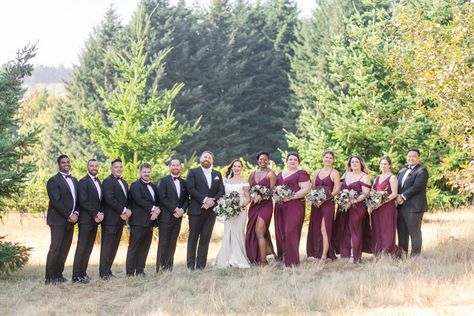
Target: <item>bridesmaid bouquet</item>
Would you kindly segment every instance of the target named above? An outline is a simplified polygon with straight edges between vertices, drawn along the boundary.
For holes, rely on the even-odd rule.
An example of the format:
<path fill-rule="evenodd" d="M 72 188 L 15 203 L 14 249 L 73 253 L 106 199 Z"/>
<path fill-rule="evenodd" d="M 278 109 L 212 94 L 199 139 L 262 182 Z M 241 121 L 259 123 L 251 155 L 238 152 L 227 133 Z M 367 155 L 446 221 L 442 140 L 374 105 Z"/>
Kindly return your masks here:
<path fill-rule="evenodd" d="M 290 198 L 294 196 L 294 192 L 286 185 L 279 185 L 275 187 L 273 193 L 273 197 L 276 203 L 282 204 L 285 198 Z"/>
<path fill-rule="evenodd" d="M 366 204 L 369 210 L 369 213 L 371 213 L 376 205 L 379 205 L 385 202 L 388 196 L 387 190 L 381 191 L 372 190 L 369 192 L 368 197 L 365 201 Z"/>
<path fill-rule="evenodd" d="M 271 198 L 272 196 L 272 190 L 265 186 L 257 184 L 249 189 L 249 194 L 251 199 L 253 200 L 258 196 L 260 196 L 262 200 L 266 200 Z"/>
<path fill-rule="evenodd" d="M 235 191 L 233 191 L 228 194 L 226 194 L 218 200 L 216 205 L 213 210 L 217 215 L 217 216 L 221 216 L 227 218 L 231 218 L 237 216 L 242 210 L 239 193 Z"/>
<path fill-rule="evenodd" d="M 319 188 L 321 189 L 313 189 L 308 193 L 307 197 L 307 201 L 312 204 L 314 204 L 318 207 L 324 202 L 328 199 L 328 197 L 325 189 L 323 188 Z"/>
<path fill-rule="evenodd" d="M 351 200 L 357 198 L 358 194 L 358 192 L 352 189 L 343 189 L 339 194 L 335 196 L 334 200 L 338 206 L 338 210 L 342 212 L 347 212 L 348 208 L 349 207 L 347 207 Z"/>

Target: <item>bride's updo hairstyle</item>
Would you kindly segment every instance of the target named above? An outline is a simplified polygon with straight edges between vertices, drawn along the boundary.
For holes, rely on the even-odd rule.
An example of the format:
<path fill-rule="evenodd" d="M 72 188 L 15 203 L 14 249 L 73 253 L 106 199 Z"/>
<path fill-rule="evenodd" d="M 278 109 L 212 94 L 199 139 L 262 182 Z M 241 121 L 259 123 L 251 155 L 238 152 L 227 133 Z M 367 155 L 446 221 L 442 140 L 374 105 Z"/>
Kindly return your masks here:
<path fill-rule="evenodd" d="M 235 163 L 238 162 L 240 163 L 243 168 L 243 164 L 241 160 L 239 159 L 234 159 L 230 164 L 226 171 L 225 176 L 226 179 L 230 179 L 234 177 L 234 174 L 232 169 Z"/>

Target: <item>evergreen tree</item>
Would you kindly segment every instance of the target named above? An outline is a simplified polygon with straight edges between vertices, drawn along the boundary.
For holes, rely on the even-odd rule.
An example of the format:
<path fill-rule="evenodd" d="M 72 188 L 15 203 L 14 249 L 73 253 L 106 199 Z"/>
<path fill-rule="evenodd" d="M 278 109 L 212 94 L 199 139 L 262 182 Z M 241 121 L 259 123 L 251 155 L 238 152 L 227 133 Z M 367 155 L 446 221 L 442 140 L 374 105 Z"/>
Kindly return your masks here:
<path fill-rule="evenodd" d="M 106 88 L 99 88 L 100 97 L 104 100 L 104 106 L 107 112 L 105 120 L 99 114 L 83 113 L 83 123 L 91 133 L 92 139 L 97 142 L 106 156 L 111 159 L 120 157 L 128 171 L 128 176 L 135 176 L 138 163 L 145 161 L 157 165 L 163 165 L 172 155 L 184 136 L 190 135 L 197 130 L 196 125 L 180 124 L 175 120 L 174 113 L 171 107 L 172 102 L 183 85 L 175 85 L 171 90 L 158 90 L 156 83 L 149 91 L 147 86 L 150 76 L 160 68 L 166 53 L 165 51 L 155 59 L 151 65 L 147 65 L 147 54 L 145 49 L 150 27 L 150 22 L 143 10 L 139 9 L 133 36 L 127 49 L 111 55 L 111 60 L 118 71 L 117 88 L 111 93 L 107 92 Z"/>
<path fill-rule="evenodd" d="M 302 21 L 297 28 L 296 33 L 296 38 L 293 44 L 294 55 L 291 59 L 292 73 L 292 88 L 299 110 L 303 105 L 312 106 L 313 98 L 311 91 L 316 81 L 330 85 L 331 81 L 326 81 L 328 69 L 327 53 L 331 46 L 334 38 L 341 35 L 344 31 L 344 20 L 352 15 L 356 9 L 357 11 L 365 10 L 360 1 L 344 0 L 317 0 L 317 5 L 310 18 Z"/>
<path fill-rule="evenodd" d="M 360 14 L 356 12 L 346 23 L 342 34 L 334 37 L 330 48 L 327 53 L 328 70 L 325 75 L 327 80 L 320 82 L 315 81 L 308 94 L 311 98 L 309 103 L 303 107 L 299 120 L 300 124 L 299 133 L 289 135 L 290 146 L 297 148 L 313 169 L 319 164 L 322 152 L 327 149 L 335 150 L 336 156 L 343 158 L 339 162 L 340 169 L 346 157 L 357 153 L 367 159 L 371 168 L 377 171 L 379 158 L 385 154 L 390 154 L 396 163 L 395 168 L 404 162 L 406 149 L 411 146 L 425 147 L 423 145 L 434 131 L 431 123 L 416 107 L 415 93 L 394 76 L 386 60 L 390 47 L 390 41 L 386 39 L 391 26 L 389 15 L 383 2 L 381 6 L 374 5 L 371 9 Z"/>
<path fill-rule="evenodd" d="M 92 157 L 101 157 L 102 153 L 99 147 L 90 139 L 90 134 L 84 127 L 79 115 L 83 111 L 97 112 L 108 126 L 107 113 L 104 106 L 104 101 L 98 90 L 103 89 L 111 93 L 116 87 L 116 82 L 118 74 L 112 62 L 113 53 L 123 48 L 125 39 L 121 23 L 115 9 L 111 7 L 106 13 L 104 18 L 100 25 L 95 28 L 87 41 L 79 59 L 79 64 L 73 68 L 71 81 L 67 83 L 68 95 L 68 102 L 63 104 L 55 117 L 55 124 L 58 128 L 53 133 L 54 141 L 63 153 L 67 153 L 78 159 L 88 159 Z"/>
<path fill-rule="evenodd" d="M 27 180 L 28 175 L 33 171 L 33 164 L 23 161 L 23 157 L 28 154 L 30 148 L 36 141 L 37 129 L 24 134 L 18 134 L 19 122 L 16 116 L 19 108 L 20 101 L 23 95 L 24 91 L 22 87 L 22 83 L 25 77 L 31 75 L 33 68 L 29 62 L 36 54 L 36 45 L 28 45 L 18 52 L 15 60 L 8 63 L 0 69 L 0 211 L 4 211 L 5 200 L 16 196 Z"/>

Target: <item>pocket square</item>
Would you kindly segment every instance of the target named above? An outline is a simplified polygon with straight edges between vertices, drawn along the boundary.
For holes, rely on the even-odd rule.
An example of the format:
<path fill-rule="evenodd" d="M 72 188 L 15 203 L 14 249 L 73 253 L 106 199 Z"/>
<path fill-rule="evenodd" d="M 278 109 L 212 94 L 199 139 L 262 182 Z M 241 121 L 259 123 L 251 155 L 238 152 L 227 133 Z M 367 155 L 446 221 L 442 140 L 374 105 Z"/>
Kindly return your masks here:
<path fill-rule="evenodd" d="M 219 180 L 219 177 L 217 176 L 215 176 L 214 180 Z"/>

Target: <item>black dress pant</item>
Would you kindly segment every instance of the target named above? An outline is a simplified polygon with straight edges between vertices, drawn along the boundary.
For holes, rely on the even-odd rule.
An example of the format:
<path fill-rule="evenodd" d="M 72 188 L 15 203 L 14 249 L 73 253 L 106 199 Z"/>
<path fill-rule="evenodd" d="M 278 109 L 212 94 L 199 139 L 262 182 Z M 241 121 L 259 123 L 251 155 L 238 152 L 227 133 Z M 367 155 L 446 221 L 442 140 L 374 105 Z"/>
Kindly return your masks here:
<path fill-rule="evenodd" d="M 411 238 L 411 256 L 415 256 L 421 254 L 422 243 L 422 239 L 421 226 L 422 222 L 423 212 L 401 212 L 399 211 L 397 219 L 398 245 L 406 252 L 404 253 L 408 253 L 409 238 Z"/>
<path fill-rule="evenodd" d="M 209 244 L 216 219 L 216 215 L 211 208 L 208 210 L 202 210 L 202 215 L 189 215 L 189 237 L 187 247 L 187 267 L 192 270 L 197 269 L 203 269 L 206 267 Z M 197 253 L 195 252 L 197 247 Z"/>
<path fill-rule="evenodd" d="M 153 227 L 130 226 L 130 236 L 129 243 L 126 260 L 126 274 L 130 276 L 132 275 L 144 273 L 144 270 L 153 235 Z"/>
<path fill-rule="evenodd" d="M 93 249 L 98 227 L 98 225 L 92 224 L 79 224 L 79 230 L 77 246 L 75 253 L 74 259 L 73 270 L 73 277 L 85 277 L 87 274 L 87 269 L 89 261 L 90 256 Z"/>
<path fill-rule="evenodd" d="M 111 268 L 113 263 L 119 246 L 122 234 L 123 229 L 123 225 L 101 225 L 101 251 L 100 256 L 99 271 L 100 277 L 106 277 L 112 275 Z"/>
<path fill-rule="evenodd" d="M 46 265 L 46 271 L 45 276 L 46 280 L 51 280 L 63 277 L 63 273 L 65 264 L 72 242 L 74 229 L 74 225 L 68 222 L 62 225 L 56 225 L 50 226 L 51 238 L 51 242 L 47 256 Z"/>
<path fill-rule="evenodd" d="M 159 227 L 159 239 L 157 256 L 156 267 L 156 272 L 159 272 L 160 269 L 172 271 L 173 267 L 174 257 L 177 241 L 180 231 L 181 226 L 182 218 L 173 218 L 168 222 L 160 222 Z"/>

